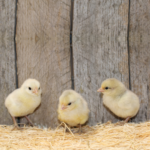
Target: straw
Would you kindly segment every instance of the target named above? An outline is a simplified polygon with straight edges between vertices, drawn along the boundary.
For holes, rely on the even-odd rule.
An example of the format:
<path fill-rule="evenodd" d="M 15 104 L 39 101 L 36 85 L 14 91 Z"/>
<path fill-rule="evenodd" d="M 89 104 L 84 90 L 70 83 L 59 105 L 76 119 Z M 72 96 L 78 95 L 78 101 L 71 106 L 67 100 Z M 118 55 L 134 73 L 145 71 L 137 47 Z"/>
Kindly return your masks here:
<path fill-rule="evenodd" d="M 60 124 L 56 129 L 47 128 L 49 129 L 42 129 L 35 127 L 27 127 L 27 126 L 22 130 L 17 130 L 17 129 L 12 131 L 10 130 L 14 127 L 12 126 L 0 125 L 0 150 L 141 150 L 150 149 L 150 122 L 147 122 L 138 124 L 132 123 L 128 123 L 122 126 L 118 124 L 113 124 L 109 122 L 108 122 L 104 124 L 100 124 L 91 127 L 87 125 L 82 128 L 84 132 L 81 135 L 77 133 L 73 134 L 73 132 L 69 129 L 65 123 L 64 123 Z M 64 127 L 61 127 L 62 124 L 70 131 L 68 132 L 64 132 Z"/>

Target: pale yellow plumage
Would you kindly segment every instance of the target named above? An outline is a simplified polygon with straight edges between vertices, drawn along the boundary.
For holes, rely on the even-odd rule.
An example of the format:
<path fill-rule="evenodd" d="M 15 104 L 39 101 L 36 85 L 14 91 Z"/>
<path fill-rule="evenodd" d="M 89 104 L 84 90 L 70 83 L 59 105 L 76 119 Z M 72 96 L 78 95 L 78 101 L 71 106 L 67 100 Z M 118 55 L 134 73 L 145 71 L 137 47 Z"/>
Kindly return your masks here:
<path fill-rule="evenodd" d="M 131 91 L 126 88 L 123 83 L 122 83 L 116 79 L 112 78 L 111 78 L 102 82 L 101 87 L 98 91 L 103 93 L 103 101 L 104 105 L 110 109 L 113 113 L 119 117 L 124 118 L 130 117 L 130 118 L 134 117 L 137 113 L 139 109 L 140 105 L 138 96 Z"/>
<path fill-rule="evenodd" d="M 70 126 L 75 126 L 85 124 L 88 119 L 89 115 L 89 111 L 87 103 L 83 98 L 81 95 L 76 92 L 72 90 L 67 90 L 63 92 L 59 99 L 58 112 L 58 119 L 61 121 L 66 123 Z"/>
<path fill-rule="evenodd" d="M 19 89 L 17 89 L 10 94 L 8 96 L 5 101 L 5 105 L 9 112 L 12 117 L 21 117 L 26 116 L 34 112 L 35 109 L 40 105 L 41 101 L 41 91 L 40 84 L 37 80 L 33 79 L 27 79 Z"/>

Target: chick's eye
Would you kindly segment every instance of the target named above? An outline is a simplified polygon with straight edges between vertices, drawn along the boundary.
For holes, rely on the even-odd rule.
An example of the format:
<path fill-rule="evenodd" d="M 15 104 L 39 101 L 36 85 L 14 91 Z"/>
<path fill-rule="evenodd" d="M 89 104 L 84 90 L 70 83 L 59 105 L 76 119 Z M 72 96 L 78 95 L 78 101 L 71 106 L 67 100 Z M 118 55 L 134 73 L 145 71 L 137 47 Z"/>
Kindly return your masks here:
<path fill-rule="evenodd" d="M 106 87 L 105 87 L 106 90 L 110 88 Z"/>
<path fill-rule="evenodd" d="M 40 91 L 40 86 L 39 89 Z"/>
<path fill-rule="evenodd" d="M 31 90 L 31 87 L 27 88 L 30 90 Z"/>
<path fill-rule="evenodd" d="M 71 101 L 70 103 L 67 104 L 70 105 L 71 105 Z"/>

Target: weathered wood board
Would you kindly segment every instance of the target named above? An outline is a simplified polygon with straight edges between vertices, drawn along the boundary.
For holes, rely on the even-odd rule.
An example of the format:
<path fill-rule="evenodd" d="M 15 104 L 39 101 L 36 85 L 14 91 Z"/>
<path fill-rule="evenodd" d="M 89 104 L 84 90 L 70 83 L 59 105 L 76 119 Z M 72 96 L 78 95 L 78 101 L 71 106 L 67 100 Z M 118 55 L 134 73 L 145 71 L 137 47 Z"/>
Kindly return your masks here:
<path fill-rule="evenodd" d="M 57 123 L 57 115 L 58 99 L 63 90 L 71 88 L 71 83 L 70 60 L 70 16 L 71 0 L 41 0 L 43 1 L 35 0 L 18 0 L 17 23 L 17 31 L 16 40 L 17 56 L 18 76 L 19 86 L 28 78 L 34 78 L 40 81 L 42 90 L 42 104 L 36 112 L 30 117 L 33 122 L 39 125 L 46 126 L 56 127 Z"/>
<path fill-rule="evenodd" d="M 138 114 L 134 120 L 133 118 L 133 121 L 140 122 L 142 122 L 150 119 L 150 0 L 145 1 L 145 0 L 138 1 L 136 0 L 131 0 L 130 3 L 130 24 L 129 33 L 129 37 L 130 65 L 130 71 L 131 85 L 131 89 L 139 96 L 141 104 L 140 110 Z"/>
<path fill-rule="evenodd" d="M 83 97 L 88 101 L 88 105 L 91 111 L 91 114 L 89 122 L 90 125 L 94 125 L 99 122 L 107 122 L 109 119 L 115 122 L 119 119 L 112 114 L 103 106 L 101 94 L 97 93 L 97 89 L 101 86 L 101 82 L 106 79 L 112 77 L 116 78 L 120 80 L 129 88 L 129 78 L 128 57 L 127 40 L 128 18 L 128 11 L 129 5 L 128 0 L 110 0 L 112 1 L 104 0 L 93 0 L 95 1 L 87 0 L 74 0 L 74 9 L 73 32 L 73 48 L 74 68 L 75 90 L 82 94 Z"/>
<path fill-rule="evenodd" d="M 7 110 L 4 105 L 4 102 L 9 93 L 11 93 L 16 87 L 16 80 L 15 61 L 15 56 L 14 43 L 14 39 L 15 19 L 15 15 L 16 1 L 14 0 L 0 0 L 0 124 L 12 124 L 12 120 Z"/>

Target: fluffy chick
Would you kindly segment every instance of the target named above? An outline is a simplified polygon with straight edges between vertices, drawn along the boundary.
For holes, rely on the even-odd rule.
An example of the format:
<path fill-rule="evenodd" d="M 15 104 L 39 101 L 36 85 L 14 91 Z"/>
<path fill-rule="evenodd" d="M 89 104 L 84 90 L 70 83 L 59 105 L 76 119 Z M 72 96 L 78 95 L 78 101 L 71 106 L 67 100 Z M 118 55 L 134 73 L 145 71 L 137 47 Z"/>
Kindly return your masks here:
<path fill-rule="evenodd" d="M 22 85 L 19 89 L 17 89 L 10 94 L 8 96 L 5 101 L 5 105 L 9 112 L 12 117 L 15 127 L 18 128 L 17 121 L 16 123 L 15 117 L 26 117 L 26 118 L 32 126 L 33 125 L 29 119 L 28 119 L 27 115 L 28 115 L 34 112 L 35 109 L 40 105 L 41 101 L 41 91 L 40 84 L 37 80 L 33 79 L 27 79 Z"/>
<path fill-rule="evenodd" d="M 104 80 L 101 85 L 101 87 L 98 91 L 98 92 L 102 92 L 104 94 L 103 97 L 103 101 L 104 105 L 110 109 L 113 113 L 119 117 L 124 118 L 126 118 L 125 123 L 129 121 L 130 118 L 134 117 L 137 113 L 140 107 L 139 100 L 138 96 L 131 91 L 127 89 L 123 83 L 118 80 L 114 78 L 110 78 L 105 80 Z"/>
<path fill-rule="evenodd" d="M 71 127 L 79 125 L 79 133 L 81 133 L 81 125 L 85 124 L 89 117 L 89 111 L 87 103 L 80 94 L 79 94 L 73 90 L 65 90 L 59 98 L 58 113 L 58 119 L 63 122 L 67 123 Z"/>

